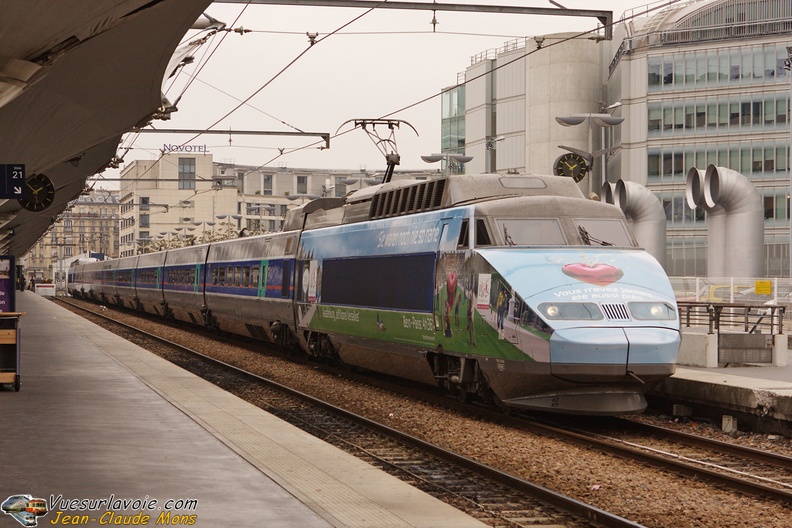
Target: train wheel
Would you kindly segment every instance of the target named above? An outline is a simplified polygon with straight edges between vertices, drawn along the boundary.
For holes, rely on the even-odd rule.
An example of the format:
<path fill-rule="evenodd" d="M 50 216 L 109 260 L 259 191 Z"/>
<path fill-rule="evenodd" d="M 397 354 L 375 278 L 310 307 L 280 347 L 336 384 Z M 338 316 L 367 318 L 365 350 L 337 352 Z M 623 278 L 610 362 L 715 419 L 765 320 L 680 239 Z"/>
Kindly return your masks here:
<path fill-rule="evenodd" d="M 472 399 L 473 394 L 463 389 L 456 389 L 456 397 L 459 402 L 465 404 L 470 403 Z"/>

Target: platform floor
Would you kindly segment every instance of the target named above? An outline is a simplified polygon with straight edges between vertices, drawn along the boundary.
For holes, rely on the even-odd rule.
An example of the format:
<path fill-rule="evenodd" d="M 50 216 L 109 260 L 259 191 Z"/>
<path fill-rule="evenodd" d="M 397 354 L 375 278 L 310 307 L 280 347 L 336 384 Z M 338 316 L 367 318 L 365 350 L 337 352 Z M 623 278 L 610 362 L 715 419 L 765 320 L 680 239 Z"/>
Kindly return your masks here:
<path fill-rule="evenodd" d="M 662 383 L 651 392 L 672 402 L 676 401 L 693 407 L 691 411 L 695 417 L 698 412 L 695 406 L 702 406 L 711 409 L 716 409 L 720 415 L 731 415 L 738 413 L 745 416 L 753 429 L 766 432 L 772 431 L 792 436 L 792 353 L 788 352 L 791 360 L 783 367 L 767 365 L 711 368 L 678 366 L 674 375 Z M 716 419 L 711 411 L 706 415 Z"/>
<path fill-rule="evenodd" d="M 342 527 L 480 527 L 484 525 L 457 510 L 192 375 L 29 291 L 17 295 L 17 309 L 28 313 L 21 319 L 21 391 L 0 390 L 0 468 L 0 502 L 12 495 L 29 495 L 42 499 L 139 501 L 130 508 L 95 507 L 83 512 L 64 502 L 38 521 L 40 526 L 71 522 L 62 515 L 86 515 L 87 525 L 100 526 L 101 514 L 110 509 L 121 515 L 151 515 L 146 525 L 154 526 L 161 515 L 194 515 L 192 526 Z M 0 527 L 19 526 L 16 521 L 0 512 Z M 195 508 L 165 501 L 192 499 Z M 154 509 L 140 508 L 141 500 Z"/>

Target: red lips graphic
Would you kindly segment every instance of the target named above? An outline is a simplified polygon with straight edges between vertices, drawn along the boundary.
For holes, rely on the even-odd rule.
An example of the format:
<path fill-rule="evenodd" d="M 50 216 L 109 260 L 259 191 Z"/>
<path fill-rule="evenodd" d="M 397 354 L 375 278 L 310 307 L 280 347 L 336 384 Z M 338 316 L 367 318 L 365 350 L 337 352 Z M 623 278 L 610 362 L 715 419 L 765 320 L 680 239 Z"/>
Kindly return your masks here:
<path fill-rule="evenodd" d="M 566 264 L 561 271 L 568 276 L 580 281 L 599 286 L 607 286 L 619 280 L 624 274 L 622 270 L 611 265 L 599 263 L 592 265 L 582 263 Z"/>

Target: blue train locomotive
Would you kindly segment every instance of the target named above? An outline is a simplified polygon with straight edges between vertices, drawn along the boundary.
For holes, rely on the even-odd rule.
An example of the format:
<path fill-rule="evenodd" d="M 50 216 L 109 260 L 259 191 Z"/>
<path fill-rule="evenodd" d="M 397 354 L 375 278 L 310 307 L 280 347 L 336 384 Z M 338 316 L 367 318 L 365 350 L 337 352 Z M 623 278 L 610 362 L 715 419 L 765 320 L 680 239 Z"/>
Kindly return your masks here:
<path fill-rule="evenodd" d="M 288 212 L 282 232 L 74 266 L 68 271 L 71 294 L 300 348 L 310 356 L 337 359 L 349 365 L 443 387 L 465 399 L 475 396 L 506 407 L 579 414 L 612 415 L 639 412 L 646 408 L 645 392 L 674 372 L 680 338 L 679 321 L 672 287 L 659 263 L 637 245 L 619 208 L 585 198 L 571 179 L 535 175 L 465 175 L 425 181 L 395 181 L 357 191 L 342 198 L 320 198 Z"/>

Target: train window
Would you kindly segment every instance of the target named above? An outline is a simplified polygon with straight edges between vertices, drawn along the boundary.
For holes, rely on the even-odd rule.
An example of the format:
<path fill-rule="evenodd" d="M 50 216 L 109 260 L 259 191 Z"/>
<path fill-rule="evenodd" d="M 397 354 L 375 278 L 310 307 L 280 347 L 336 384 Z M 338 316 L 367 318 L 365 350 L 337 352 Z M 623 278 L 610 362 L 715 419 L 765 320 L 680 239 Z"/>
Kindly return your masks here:
<path fill-rule="evenodd" d="M 291 272 L 291 261 L 285 260 L 282 263 L 281 286 L 281 298 L 290 298 Z"/>
<path fill-rule="evenodd" d="M 242 268 L 243 275 L 242 286 L 246 288 L 250 286 L 250 266 L 246 266 Z"/>
<path fill-rule="evenodd" d="M 475 240 L 474 242 L 476 246 L 487 246 L 492 244 L 484 219 L 476 219 L 476 227 Z"/>
<path fill-rule="evenodd" d="M 259 279 L 260 269 L 258 265 L 256 265 L 252 267 L 251 272 L 251 279 L 250 283 L 251 287 L 258 288 L 259 284 Z"/>
<path fill-rule="evenodd" d="M 223 286 L 225 285 L 226 275 L 226 268 L 223 266 L 219 268 L 218 283 L 219 286 Z"/>
<path fill-rule="evenodd" d="M 619 246 L 624 247 L 633 246 L 625 225 L 621 219 L 613 218 L 593 218 L 591 219 L 573 219 L 583 245 Z"/>
<path fill-rule="evenodd" d="M 557 219 L 500 219 L 496 221 L 498 229 L 502 236 L 504 244 L 510 246 L 551 245 L 565 245 L 565 240 L 560 225 Z"/>
<path fill-rule="evenodd" d="M 457 245 L 458 248 L 464 248 L 468 246 L 468 240 L 469 236 L 468 235 L 469 231 L 468 226 L 468 219 L 463 220 Z"/>
<path fill-rule="evenodd" d="M 212 270 L 212 284 L 217 286 L 218 282 L 219 271 L 217 267 L 213 267 Z"/>
<path fill-rule="evenodd" d="M 389 309 L 431 312 L 433 307 L 435 260 L 435 253 L 424 254 L 341 259 L 324 259 L 322 274 L 322 303 L 351 306 L 376 307 Z M 362 282 L 359 277 L 367 277 Z"/>
<path fill-rule="evenodd" d="M 242 276 L 241 267 L 239 266 L 235 266 L 234 269 L 234 285 L 238 287 L 241 286 L 242 282 Z"/>

